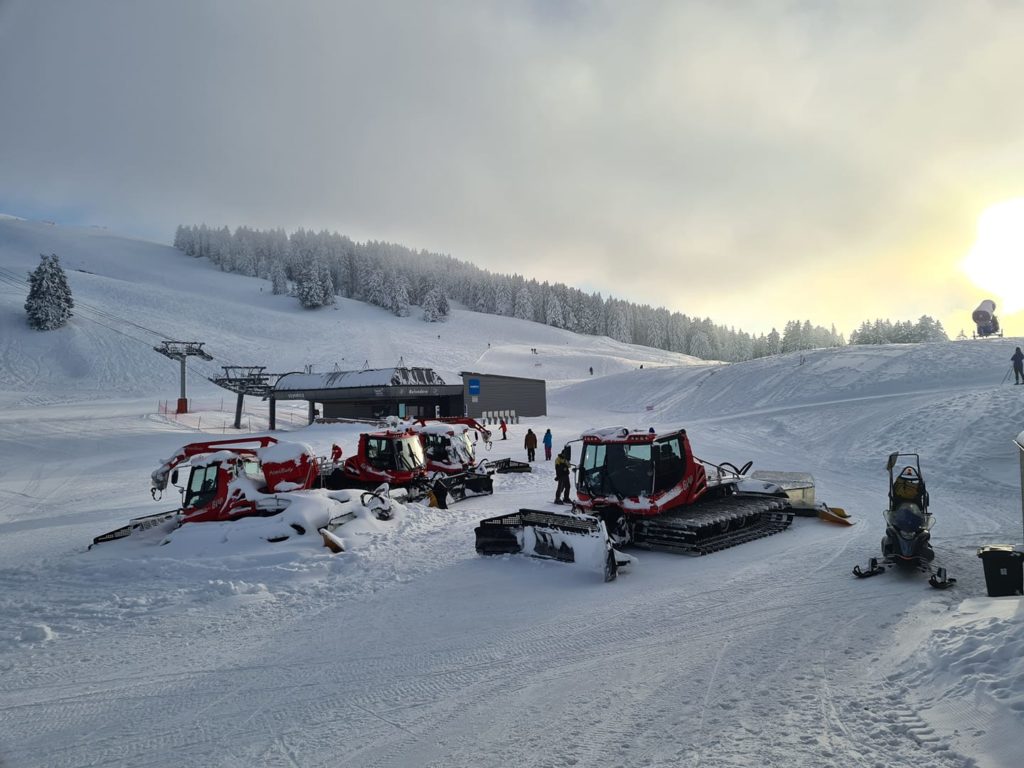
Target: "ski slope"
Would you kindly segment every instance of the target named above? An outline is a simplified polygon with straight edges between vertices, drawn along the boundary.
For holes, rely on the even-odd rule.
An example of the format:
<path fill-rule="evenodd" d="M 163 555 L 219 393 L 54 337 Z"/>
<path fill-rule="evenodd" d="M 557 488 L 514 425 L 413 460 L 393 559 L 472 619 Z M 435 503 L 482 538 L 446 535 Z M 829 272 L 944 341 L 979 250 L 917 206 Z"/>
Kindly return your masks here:
<path fill-rule="evenodd" d="M 84 766 L 728 766 L 1001 768 L 1018 765 L 1024 744 L 1024 612 L 1020 598 L 987 598 L 978 546 L 1021 541 L 1021 496 L 1015 437 L 1024 427 L 1024 390 L 1003 382 L 1016 339 L 822 350 L 727 366 L 456 308 L 446 324 L 430 324 L 343 299 L 336 309 L 306 311 L 259 280 L 225 274 L 160 244 L 2 217 L 0 227 L 0 764 L 5 768 Z M 476 370 L 549 379 L 549 417 L 524 420 L 482 455 L 523 459 L 522 434 L 552 428 L 557 446 L 593 426 L 686 427 L 698 457 L 815 474 L 819 499 L 846 507 L 859 521 L 852 529 L 800 518 L 784 533 L 700 558 L 633 550 L 638 562 L 609 585 L 587 568 L 520 557 L 479 558 L 472 547 L 477 520 L 521 507 L 553 508 L 554 467 L 540 460 L 532 474 L 496 476 L 495 493 L 440 510 L 411 505 L 393 521 L 341 527 L 349 551 L 333 556 L 313 536 L 257 545 L 213 524 L 167 547 L 132 539 L 86 550 L 93 536 L 174 504 L 149 498 L 149 473 L 182 443 L 231 436 L 233 398 L 202 379 L 229 364 L 265 365 L 273 371 L 395 365 L 399 359 L 444 370 Z M 878 552 L 886 494 L 885 456 L 895 450 L 920 452 L 936 518 L 932 543 L 958 585 L 945 593 L 930 589 L 923 578 L 892 573 L 860 582 L 849 571 Z M 25 273 L 50 251 L 60 254 L 78 306 L 69 328 L 40 334 L 24 325 Z M 158 402 L 177 398 L 178 365 L 151 351 L 161 337 L 203 341 L 216 360 L 190 364 L 189 394 L 200 410 L 181 419 L 159 413 Z M 333 441 L 353 450 L 358 425 L 303 425 L 297 417 L 286 436 L 327 453 Z M 265 405 L 246 401 L 245 428 L 266 428 Z"/>

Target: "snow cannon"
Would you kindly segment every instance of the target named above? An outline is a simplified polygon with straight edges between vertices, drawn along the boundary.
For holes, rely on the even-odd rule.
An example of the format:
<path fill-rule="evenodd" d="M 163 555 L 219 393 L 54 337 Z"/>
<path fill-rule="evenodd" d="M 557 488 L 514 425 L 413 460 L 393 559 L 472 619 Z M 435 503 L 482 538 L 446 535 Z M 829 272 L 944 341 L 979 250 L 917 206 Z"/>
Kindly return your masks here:
<path fill-rule="evenodd" d="M 995 315 L 996 304 L 991 300 L 987 299 L 982 301 L 972 314 L 972 319 L 976 325 L 976 337 L 986 337 L 994 335 L 1001 335 L 999 323 Z"/>

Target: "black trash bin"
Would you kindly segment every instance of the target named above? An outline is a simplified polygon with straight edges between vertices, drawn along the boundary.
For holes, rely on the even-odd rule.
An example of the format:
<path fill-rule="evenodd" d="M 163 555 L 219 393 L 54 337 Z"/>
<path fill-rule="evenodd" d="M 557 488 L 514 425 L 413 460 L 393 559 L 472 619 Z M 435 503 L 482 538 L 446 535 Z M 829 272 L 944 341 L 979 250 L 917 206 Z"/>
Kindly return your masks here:
<path fill-rule="evenodd" d="M 978 549 L 978 556 L 982 559 L 988 595 L 992 597 L 1020 595 L 1024 592 L 1024 553 L 1015 550 L 1013 546 L 1005 545 L 992 545 Z"/>

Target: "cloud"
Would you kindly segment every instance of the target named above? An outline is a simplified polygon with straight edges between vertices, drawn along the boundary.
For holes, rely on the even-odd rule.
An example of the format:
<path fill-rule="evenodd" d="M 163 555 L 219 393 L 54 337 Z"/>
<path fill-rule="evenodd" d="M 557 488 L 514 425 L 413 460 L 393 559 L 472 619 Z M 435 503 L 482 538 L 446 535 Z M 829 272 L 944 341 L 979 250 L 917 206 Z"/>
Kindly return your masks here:
<path fill-rule="evenodd" d="M 797 317 L 848 328 L 867 317 L 893 316 L 889 298 L 875 295 L 897 258 L 903 275 L 938 260 L 954 265 L 971 244 L 961 239 L 985 205 L 1020 194 L 1023 56 L 1017 35 L 1024 11 L 1008 3 L 540 3 L 141 2 L 7 2 L 0 9 L 0 200 L 57 207 L 89 207 L 99 224 L 167 238 L 180 221 L 336 229 L 357 239 L 386 239 L 451 254 L 489 268 L 585 286 L 759 331 Z M 903 300 L 909 315 L 940 314 L 926 294 Z M 971 302 L 970 290 L 950 268 L 950 303 Z"/>

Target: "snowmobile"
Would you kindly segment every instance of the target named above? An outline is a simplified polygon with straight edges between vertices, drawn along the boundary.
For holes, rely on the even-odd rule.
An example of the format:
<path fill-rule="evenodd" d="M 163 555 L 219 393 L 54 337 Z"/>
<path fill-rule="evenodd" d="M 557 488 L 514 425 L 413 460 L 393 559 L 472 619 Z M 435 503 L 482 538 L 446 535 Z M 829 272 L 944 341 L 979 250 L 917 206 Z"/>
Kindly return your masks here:
<path fill-rule="evenodd" d="M 929 496 L 921 471 L 918 453 L 893 453 L 889 455 L 886 466 L 889 476 L 889 504 L 883 515 L 886 522 L 885 534 L 881 542 L 882 558 L 870 558 L 868 567 L 864 570 L 857 564 L 852 573 L 860 579 L 885 573 L 888 567 L 913 569 L 930 574 L 929 585 L 939 589 L 945 589 L 955 585 L 956 579 L 948 577 L 946 568 L 934 566 L 935 553 L 930 541 L 930 530 L 935 520 L 928 509 Z M 902 458 L 907 461 L 897 475 L 893 471 Z"/>
<path fill-rule="evenodd" d="M 685 428 L 659 433 L 616 427 L 588 431 L 581 436 L 582 456 L 576 471 L 576 501 L 570 514 L 523 509 L 516 513 L 483 520 L 476 529 L 476 550 L 482 554 L 522 553 L 579 563 L 578 548 L 593 552 L 592 562 L 603 569 L 607 581 L 613 579 L 620 564 L 630 560 L 616 548 L 630 545 L 693 555 L 703 555 L 786 530 L 797 515 L 819 517 L 848 525 L 852 524 L 844 510 L 814 502 L 814 478 L 804 473 L 748 473 L 750 462 L 738 467 L 728 462 L 713 464 L 694 457 Z"/>

